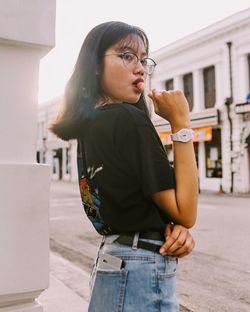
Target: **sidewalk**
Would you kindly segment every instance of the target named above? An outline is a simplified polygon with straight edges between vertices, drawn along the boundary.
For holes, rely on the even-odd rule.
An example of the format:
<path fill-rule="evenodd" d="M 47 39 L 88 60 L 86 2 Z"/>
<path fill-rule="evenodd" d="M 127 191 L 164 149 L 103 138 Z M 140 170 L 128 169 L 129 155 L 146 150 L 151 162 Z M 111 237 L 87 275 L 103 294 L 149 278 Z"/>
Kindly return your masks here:
<path fill-rule="evenodd" d="M 242 198 L 250 198 L 250 192 L 246 193 L 227 193 L 223 191 L 216 191 L 202 190 L 199 194 L 200 197 L 225 197 Z"/>
<path fill-rule="evenodd" d="M 68 261 L 54 253 L 50 252 L 50 281 L 49 288 L 44 291 L 38 298 L 38 302 L 44 307 L 44 312 L 88 312 L 88 305 L 89 293 L 88 286 L 89 274 L 80 269 Z"/>

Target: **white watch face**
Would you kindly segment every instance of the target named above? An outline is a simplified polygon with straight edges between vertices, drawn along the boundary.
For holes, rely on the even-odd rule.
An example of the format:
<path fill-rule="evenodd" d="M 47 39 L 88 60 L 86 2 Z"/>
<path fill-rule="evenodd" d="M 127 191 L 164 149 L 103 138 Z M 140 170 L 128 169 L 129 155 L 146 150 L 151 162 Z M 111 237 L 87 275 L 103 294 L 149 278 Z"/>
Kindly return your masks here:
<path fill-rule="evenodd" d="M 189 131 L 185 129 L 183 129 L 182 131 L 181 129 L 180 138 L 181 140 L 185 142 L 189 140 L 190 140 L 190 131 Z"/>
<path fill-rule="evenodd" d="M 174 141 L 187 142 L 193 139 L 195 135 L 194 131 L 190 129 L 182 129 L 176 133 L 171 135 L 172 140 Z"/>

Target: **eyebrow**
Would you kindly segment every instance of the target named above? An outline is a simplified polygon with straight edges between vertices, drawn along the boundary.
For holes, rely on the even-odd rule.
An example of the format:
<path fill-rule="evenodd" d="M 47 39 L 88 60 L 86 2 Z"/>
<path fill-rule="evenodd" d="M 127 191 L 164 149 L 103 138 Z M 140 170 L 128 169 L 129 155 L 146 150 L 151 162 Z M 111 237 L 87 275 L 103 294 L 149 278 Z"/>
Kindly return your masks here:
<path fill-rule="evenodd" d="M 128 50 L 134 53 L 136 53 L 135 49 L 131 48 L 133 47 L 125 46 L 121 46 L 123 47 L 119 47 L 117 50 L 121 52 L 122 50 L 123 52 Z M 148 55 L 147 54 L 146 52 L 142 52 L 142 54 L 140 54 L 144 57 Z"/>

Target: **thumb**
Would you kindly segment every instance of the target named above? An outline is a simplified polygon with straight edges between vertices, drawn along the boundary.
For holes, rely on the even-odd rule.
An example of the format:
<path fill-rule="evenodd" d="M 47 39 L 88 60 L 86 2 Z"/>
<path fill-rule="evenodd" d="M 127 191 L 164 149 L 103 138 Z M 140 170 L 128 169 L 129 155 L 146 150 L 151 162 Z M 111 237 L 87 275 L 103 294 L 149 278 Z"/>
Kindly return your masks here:
<path fill-rule="evenodd" d="M 160 91 L 159 93 L 156 89 L 151 89 L 153 90 L 149 91 L 148 96 L 153 100 L 155 100 L 156 97 L 160 95 Z"/>
<path fill-rule="evenodd" d="M 147 94 L 149 98 L 153 100 L 153 94 L 151 90 L 148 94 Z"/>

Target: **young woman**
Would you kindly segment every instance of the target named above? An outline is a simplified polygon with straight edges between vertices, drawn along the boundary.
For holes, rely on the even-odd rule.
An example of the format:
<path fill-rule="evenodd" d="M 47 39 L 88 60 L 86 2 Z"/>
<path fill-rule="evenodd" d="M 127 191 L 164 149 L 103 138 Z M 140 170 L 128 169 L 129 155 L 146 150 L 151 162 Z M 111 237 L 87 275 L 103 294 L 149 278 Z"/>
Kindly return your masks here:
<path fill-rule="evenodd" d="M 170 166 L 165 150 L 149 117 L 144 95 L 144 88 L 147 77 L 152 74 L 156 63 L 148 57 L 149 47 L 147 36 L 140 28 L 120 22 L 108 22 L 99 25 L 90 31 L 83 44 L 72 75 L 65 89 L 64 107 L 55 123 L 51 125 L 51 130 L 59 137 L 65 140 L 76 138 L 78 142 L 78 166 L 80 191 L 85 211 L 96 230 L 103 236 L 91 277 L 91 294 L 89 311 L 121 311 L 125 312 L 175 311 L 179 310 L 175 294 L 175 275 L 178 256 L 182 257 L 191 252 L 194 246 L 194 241 L 187 228 L 194 226 L 196 217 L 198 186 L 197 181 L 197 172 L 190 125 L 188 103 L 181 91 L 161 91 L 153 90 L 147 95 L 152 99 L 156 113 L 170 122 L 173 134 L 174 162 L 174 169 Z"/>

